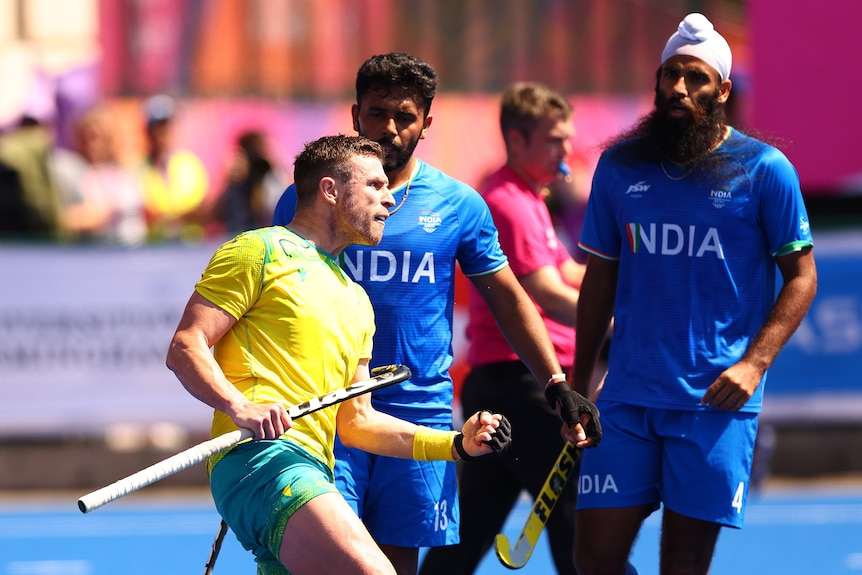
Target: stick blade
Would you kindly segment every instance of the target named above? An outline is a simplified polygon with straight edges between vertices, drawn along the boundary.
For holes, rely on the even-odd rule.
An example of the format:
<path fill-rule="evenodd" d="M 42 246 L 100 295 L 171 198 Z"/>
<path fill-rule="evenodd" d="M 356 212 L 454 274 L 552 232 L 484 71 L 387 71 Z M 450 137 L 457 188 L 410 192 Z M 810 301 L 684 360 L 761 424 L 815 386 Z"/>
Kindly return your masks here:
<path fill-rule="evenodd" d="M 511 548 L 508 538 L 505 534 L 500 533 L 496 535 L 494 543 L 495 553 L 502 564 L 509 569 L 520 569 L 527 563 L 533 550 L 532 546 L 523 537 L 518 540 L 515 549 Z"/>

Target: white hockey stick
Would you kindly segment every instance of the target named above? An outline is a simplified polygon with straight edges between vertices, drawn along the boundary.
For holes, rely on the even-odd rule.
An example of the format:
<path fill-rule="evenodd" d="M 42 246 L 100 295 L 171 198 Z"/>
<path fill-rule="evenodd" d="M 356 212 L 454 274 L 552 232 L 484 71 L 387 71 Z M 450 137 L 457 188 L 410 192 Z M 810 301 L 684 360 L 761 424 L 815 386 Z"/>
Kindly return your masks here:
<path fill-rule="evenodd" d="M 81 497 L 77 503 L 82 513 L 87 513 L 119 498 L 157 481 L 204 461 L 210 456 L 223 450 L 245 439 L 253 437 L 253 433 L 246 429 L 239 429 L 201 443 L 111 484 Z M 391 365 L 374 368 L 371 373 L 374 377 L 353 384 L 289 408 L 288 412 L 292 419 L 295 419 L 360 395 L 404 381 L 411 377 L 410 369 L 402 365 Z"/>
<path fill-rule="evenodd" d="M 530 512 L 514 548 L 512 548 L 506 535 L 501 533 L 497 534 L 494 542 L 495 552 L 503 565 L 511 569 L 519 569 L 526 564 L 533 552 L 541 534 L 567 481 L 572 470 L 576 467 L 582 452 L 571 441 L 566 443 L 553 466 Z"/>

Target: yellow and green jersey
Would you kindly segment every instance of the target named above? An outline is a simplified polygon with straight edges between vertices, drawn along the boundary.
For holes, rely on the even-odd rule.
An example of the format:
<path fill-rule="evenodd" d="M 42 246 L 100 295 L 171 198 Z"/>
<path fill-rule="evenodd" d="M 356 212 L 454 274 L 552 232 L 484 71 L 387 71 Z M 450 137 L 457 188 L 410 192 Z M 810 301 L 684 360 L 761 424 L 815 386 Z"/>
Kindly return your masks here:
<path fill-rule="evenodd" d="M 335 258 L 286 228 L 276 226 L 246 232 L 227 242 L 217 250 L 196 286 L 197 293 L 237 318 L 237 322 L 214 347 L 215 358 L 229 380 L 254 403 L 280 403 L 288 407 L 348 385 L 360 359 L 371 357 L 374 322 L 373 310 L 365 291 L 345 274 Z M 332 468 L 336 407 L 330 407 L 296 420 L 292 428 L 283 436 L 298 443 Z M 215 411 L 212 429 L 213 437 L 232 431 L 237 427 L 226 413 Z"/>

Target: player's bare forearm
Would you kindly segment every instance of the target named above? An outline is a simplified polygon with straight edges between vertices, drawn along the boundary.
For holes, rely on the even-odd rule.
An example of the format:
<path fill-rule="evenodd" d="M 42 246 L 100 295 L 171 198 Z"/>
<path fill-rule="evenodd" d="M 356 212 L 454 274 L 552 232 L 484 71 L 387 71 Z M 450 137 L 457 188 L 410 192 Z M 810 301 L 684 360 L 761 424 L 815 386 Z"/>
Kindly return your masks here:
<path fill-rule="evenodd" d="M 706 391 L 702 399 L 702 404 L 733 411 L 740 409 L 756 390 L 764 374 L 804 318 L 816 293 L 817 279 L 813 253 L 808 249 L 778 258 L 777 262 L 784 280 L 784 284 L 766 321 L 747 349 L 741 360 L 723 372 Z"/>
<path fill-rule="evenodd" d="M 337 421 L 339 437 L 345 445 L 380 455 L 408 459 L 414 457 L 414 441 L 418 426 L 374 409 L 370 401 L 370 397 L 366 395 L 344 402 L 338 412 Z M 463 435 L 461 446 L 470 457 L 481 457 L 495 452 L 493 443 L 494 437 L 502 424 L 503 416 L 484 411 L 476 413 L 465 421 L 461 431 Z M 451 446 L 452 460 L 461 458 L 453 442 Z"/>
<path fill-rule="evenodd" d="M 817 275 L 812 248 L 807 249 L 777 258 L 777 263 L 784 282 L 766 322 L 747 350 L 743 359 L 752 363 L 765 370 L 769 367 L 800 324 L 808 311 L 816 293 L 817 285 Z"/>
<path fill-rule="evenodd" d="M 488 305 L 508 343 L 538 381 L 546 382 L 552 374 L 560 372 L 561 367 L 546 327 L 535 305 L 524 290 L 510 269 L 506 267 L 496 273 L 472 278 L 473 283 Z"/>
<path fill-rule="evenodd" d="M 283 434 L 292 424 L 284 406 L 277 404 L 256 404 L 251 402 L 235 387 L 227 379 L 208 351 L 182 351 L 181 344 L 172 345 L 173 353 L 177 356 L 172 358 L 170 365 L 178 379 L 192 396 L 213 408 L 226 413 L 238 427 L 252 430 L 257 439 L 274 439 Z"/>
<path fill-rule="evenodd" d="M 578 308 L 578 320 L 576 329 L 577 341 L 572 382 L 574 391 L 588 397 L 590 393 L 590 385 L 595 364 L 606 337 L 613 313 L 617 282 L 618 262 L 607 260 L 590 255 L 580 293 Z"/>
<path fill-rule="evenodd" d="M 176 331 L 169 345 L 166 361 L 167 366 L 177 377 L 190 394 L 215 409 L 227 412 L 232 404 L 242 395 L 227 381 L 209 349 L 219 341 L 235 322 L 231 316 L 195 292 L 189 299 Z"/>
<path fill-rule="evenodd" d="M 370 395 L 365 395 L 346 401 L 340 405 L 337 415 L 337 428 L 340 440 L 347 446 L 360 449 L 375 454 L 401 458 L 411 458 L 413 441 L 416 425 L 376 410 L 372 405 Z"/>
<path fill-rule="evenodd" d="M 579 294 L 578 288 L 566 281 L 560 270 L 553 266 L 547 265 L 539 268 L 528 274 L 518 277 L 519 282 L 530 296 L 542 310 L 545 316 L 550 318 L 561 324 L 574 327 L 576 322 L 577 314 L 577 305 Z M 577 285 L 580 285 L 582 277 L 577 277 Z M 572 267 L 578 265 L 571 260 Z"/>
<path fill-rule="evenodd" d="M 211 347 L 223 337 L 236 321 L 233 317 L 195 292 L 190 299 L 169 346 L 166 363 L 187 391 L 198 400 L 230 416 L 237 426 L 252 430 L 257 438 L 273 439 L 284 433 L 291 423 L 285 407 L 277 404 L 267 405 L 252 403 L 227 379 L 210 351 Z"/>
<path fill-rule="evenodd" d="M 585 265 L 577 262 L 573 259 L 569 259 L 564 262 L 561 267 L 561 274 L 567 284 L 578 289 L 579 289 L 583 279 L 586 268 Z"/>

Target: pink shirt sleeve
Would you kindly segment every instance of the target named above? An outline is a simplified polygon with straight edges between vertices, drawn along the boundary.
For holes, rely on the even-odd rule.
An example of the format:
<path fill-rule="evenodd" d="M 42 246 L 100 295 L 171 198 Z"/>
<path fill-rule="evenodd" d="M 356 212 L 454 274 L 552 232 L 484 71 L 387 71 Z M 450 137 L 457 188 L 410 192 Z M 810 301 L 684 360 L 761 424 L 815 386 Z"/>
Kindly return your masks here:
<path fill-rule="evenodd" d="M 543 199 L 535 194 L 528 194 L 521 190 L 498 188 L 486 198 L 499 233 L 501 247 L 508 258 L 514 274 L 519 277 L 526 275 L 544 266 L 556 266 L 569 256 L 564 247 L 557 237 L 548 211 Z"/>

